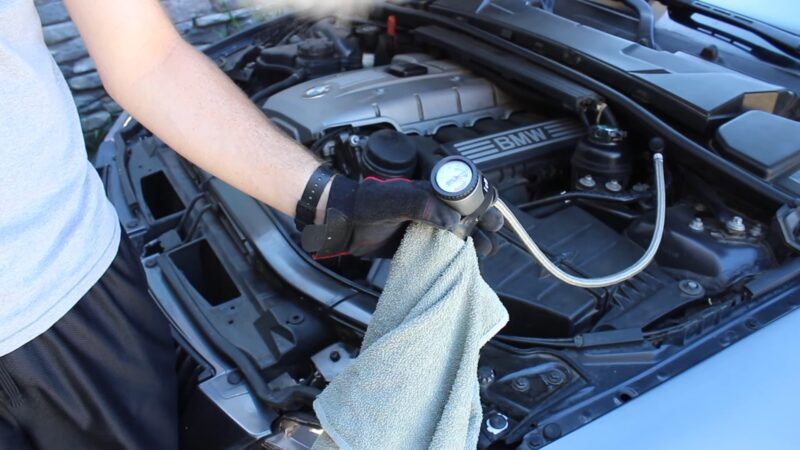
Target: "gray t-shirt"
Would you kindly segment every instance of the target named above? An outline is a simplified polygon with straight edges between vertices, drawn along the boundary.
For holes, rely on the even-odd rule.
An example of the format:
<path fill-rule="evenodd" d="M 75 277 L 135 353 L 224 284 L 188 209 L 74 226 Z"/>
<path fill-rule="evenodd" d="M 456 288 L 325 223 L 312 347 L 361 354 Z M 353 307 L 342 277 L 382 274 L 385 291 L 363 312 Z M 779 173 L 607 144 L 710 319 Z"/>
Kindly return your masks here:
<path fill-rule="evenodd" d="M 0 326 L 0 356 L 15 350 L 45 331 L 68 312 L 104 273 L 117 253 L 120 229 L 116 213 L 105 195 L 99 176 L 87 159 L 76 109 L 64 79 L 43 41 L 40 21 L 32 0 L 0 0 Z"/>

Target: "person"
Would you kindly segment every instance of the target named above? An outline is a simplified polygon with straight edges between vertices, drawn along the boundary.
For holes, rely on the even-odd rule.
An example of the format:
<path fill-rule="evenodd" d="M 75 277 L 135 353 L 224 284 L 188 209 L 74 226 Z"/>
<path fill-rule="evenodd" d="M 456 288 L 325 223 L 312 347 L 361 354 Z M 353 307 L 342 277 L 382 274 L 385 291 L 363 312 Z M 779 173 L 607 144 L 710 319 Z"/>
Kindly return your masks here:
<path fill-rule="evenodd" d="M 104 448 L 168 449 L 177 447 L 176 379 L 173 370 L 174 347 L 166 321 L 149 296 L 136 252 L 123 233 L 96 171 L 87 160 L 77 113 L 66 83 L 44 43 L 34 0 L 0 0 L 0 176 L 4 182 L 0 190 L 0 448 Z M 181 39 L 157 0 L 65 0 L 66 6 L 96 64 L 106 91 L 132 116 L 188 160 L 244 192 L 297 219 L 308 247 L 322 258 L 347 252 L 361 256 L 386 256 L 395 250 L 404 225 L 416 219 L 449 230 L 462 218 L 434 197 L 425 182 L 367 180 L 360 182 L 330 172 L 304 148 L 280 132 L 210 60 Z M 486 230 L 498 228 L 497 218 Z"/>

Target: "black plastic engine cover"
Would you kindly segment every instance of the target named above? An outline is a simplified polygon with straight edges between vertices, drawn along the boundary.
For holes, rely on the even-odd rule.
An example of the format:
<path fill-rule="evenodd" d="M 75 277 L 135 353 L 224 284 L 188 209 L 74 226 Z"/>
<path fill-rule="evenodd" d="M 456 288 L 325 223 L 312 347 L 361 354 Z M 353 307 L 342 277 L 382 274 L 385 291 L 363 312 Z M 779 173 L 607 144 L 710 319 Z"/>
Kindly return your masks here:
<path fill-rule="evenodd" d="M 707 293 L 714 294 L 721 292 L 744 277 L 760 272 L 774 265 L 774 258 L 768 246 L 759 238 L 747 235 L 733 236 L 724 231 L 724 226 L 720 224 L 713 226 L 713 222 L 707 219 L 705 228 L 696 231 L 689 226 L 696 213 L 690 205 L 677 205 L 667 209 L 665 232 L 656 260 L 662 268 L 678 278 L 695 280 L 701 284 Z M 641 245 L 647 245 L 653 232 L 655 217 L 651 214 L 633 222 L 625 232 L 629 238 Z"/>
<path fill-rule="evenodd" d="M 576 65 L 583 71 L 654 107 L 675 120 L 698 132 L 703 132 L 750 109 L 757 109 L 780 115 L 787 115 L 797 106 L 797 96 L 789 89 L 750 77 L 686 53 L 655 50 L 576 22 L 518 0 L 437 0 L 430 5 L 431 10 L 441 14 L 467 19 L 474 17 L 486 22 L 495 24 L 519 44 L 536 46 L 536 52 L 560 61 Z M 459 48 L 466 58 L 480 50 L 476 44 Z"/>
<path fill-rule="evenodd" d="M 509 311 L 511 319 L 503 333 L 526 336 L 561 337 L 570 336 L 587 327 L 596 313 L 602 291 L 595 292 L 565 284 L 548 273 L 517 243 L 515 236 L 505 235 L 497 253 L 480 261 L 483 277 L 497 293 Z M 641 256 L 643 250 L 635 244 L 582 209 L 572 206 L 541 218 L 535 218 L 520 211 L 514 212 L 541 249 L 568 270 L 590 277 L 607 275 L 625 268 Z M 630 305 L 653 295 L 673 281 L 655 266 L 651 266 L 646 272 L 618 286 L 613 294 L 617 303 Z"/>
<path fill-rule="evenodd" d="M 526 125 L 508 130 L 500 131 L 492 134 L 445 144 L 444 149 L 449 154 L 464 156 L 470 159 L 484 172 L 530 161 L 550 158 L 559 153 L 563 154 L 571 152 L 580 138 L 585 134 L 585 128 L 580 123 L 570 119 L 556 119 Z"/>

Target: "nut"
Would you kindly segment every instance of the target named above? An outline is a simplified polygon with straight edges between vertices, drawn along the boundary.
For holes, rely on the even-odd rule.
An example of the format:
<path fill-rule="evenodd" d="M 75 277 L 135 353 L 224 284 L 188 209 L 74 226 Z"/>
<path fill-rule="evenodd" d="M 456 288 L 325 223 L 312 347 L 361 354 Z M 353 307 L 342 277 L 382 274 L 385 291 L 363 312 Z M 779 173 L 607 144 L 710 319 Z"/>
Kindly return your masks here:
<path fill-rule="evenodd" d="M 705 229 L 703 221 L 700 217 L 696 217 L 689 223 L 689 228 L 694 231 L 701 232 Z"/>
<path fill-rule="evenodd" d="M 729 232 L 733 234 L 741 234 L 746 231 L 746 227 L 743 220 L 741 216 L 735 216 L 726 222 L 726 227 Z"/>
<path fill-rule="evenodd" d="M 596 186 L 596 182 L 591 175 L 587 174 L 579 179 L 578 182 L 582 187 L 589 188 L 593 188 Z"/>
<path fill-rule="evenodd" d="M 485 421 L 486 429 L 489 433 L 493 435 L 497 435 L 501 433 L 507 429 L 509 425 L 508 418 L 504 414 L 500 413 L 494 413 Z"/>
<path fill-rule="evenodd" d="M 623 187 L 622 186 L 617 179 L 613 179 L 605 183 L 605 187 L 608 191 L 616 193 L 621 191 Z"/>

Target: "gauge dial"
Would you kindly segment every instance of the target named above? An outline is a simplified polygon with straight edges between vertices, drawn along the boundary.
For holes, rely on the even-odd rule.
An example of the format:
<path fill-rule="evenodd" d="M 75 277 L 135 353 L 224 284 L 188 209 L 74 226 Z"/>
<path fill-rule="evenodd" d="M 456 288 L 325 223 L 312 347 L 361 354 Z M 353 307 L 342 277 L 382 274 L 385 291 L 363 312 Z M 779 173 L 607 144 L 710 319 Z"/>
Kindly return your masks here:
<path fill-rule="evenodd" d="M 485 198 L 484 186 L 488 193 L 489 186 L 472 161 L 462 156 L 451 155 L 442 159 L 432 168 L 431 179 L 432 187 L 438 197 L 452 208 L 460 213 L 464 217 L 471 215 L 481 207 Z"/>
<path fill-rule="evenodd" d="M 465 162 L 458 160 L 453 160 L 446 163 L 439 168 L 435 175 L 435 182 L 439 188 L 448 193 L 453 194 L 457 194 L 463 191 L 470 186 L 474 176 L 472 168 Z"/>

